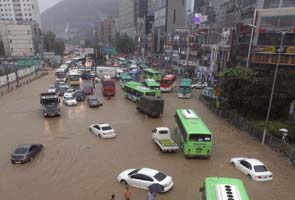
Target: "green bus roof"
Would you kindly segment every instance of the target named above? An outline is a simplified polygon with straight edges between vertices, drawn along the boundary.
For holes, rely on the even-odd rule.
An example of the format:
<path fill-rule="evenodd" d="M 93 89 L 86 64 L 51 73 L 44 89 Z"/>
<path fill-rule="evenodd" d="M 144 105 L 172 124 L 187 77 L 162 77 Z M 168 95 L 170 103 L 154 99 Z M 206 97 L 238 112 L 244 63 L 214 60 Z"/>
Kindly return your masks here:
<path fill-rule="evenodd" d="M 178 109 L 177 108 L 176 113 L 179 117 L 184 127 L 184 128 L 188 135 L 191 134 L 208 134 L 212 135 L 212 134 L 205 124 L 203 122 L 199 116 L 198 116 L 194 110 L 188 109 Z M 188 110 L 194 114 L 195 118 L 192 117 L 186 118 L 183 112 L 185 111 Z"/>
<path fill-rule="evenodd" d="M 206 196 L 207 200 L 217 200 L 216 190 L 216 186 L 221 184 L 222 185 L 232 185 L 236 186 L 241 197 L 241 200 L 249 200 L 249 198 L 247 194 L 247 192 L 242 181 L 239 179 L 233 178 L 215 177 L 207 177 L 205 180 L 205 184 Z"/>
<path fill-rule="evenodd" d="M 124 79 L 128 79 L 132 80 L 132 77 L 127 73 L 125 72 L 120 74 L 120 78 Z"/>
<path fill-rule="evenodd" d="M 179 86 L 191 86 L 192 82 L 192 80 L 187 78 L 185 78 L 181 80 Z"/>
<path fill-rule="evenodd" d="M 142 71 L 147 72 L 155 74 L 163 74 L 159 71 L 157 71 L 151 68 L 147 68 Z"/>
<path fill-rule="evenodd" d="M 144 86 L 140 83 L 139 82 L 129 81 L 131 82 L 127 82 L 125 85 L 125 87 L 127 87 L 131 88 L 140 92 L 155 92 L 155 90 L 150 89 Z"/>
<path fill-rule="evenodd" d="M 150 68 L 150 66 L 144 63 L 141 63 L 139 66 L 142 68 Z"/>
<path fill-rule="evenodd" d="M 144 81 L 148 87 L 160 87 L 160 84 L 153 79 L 145 79 Z"/>

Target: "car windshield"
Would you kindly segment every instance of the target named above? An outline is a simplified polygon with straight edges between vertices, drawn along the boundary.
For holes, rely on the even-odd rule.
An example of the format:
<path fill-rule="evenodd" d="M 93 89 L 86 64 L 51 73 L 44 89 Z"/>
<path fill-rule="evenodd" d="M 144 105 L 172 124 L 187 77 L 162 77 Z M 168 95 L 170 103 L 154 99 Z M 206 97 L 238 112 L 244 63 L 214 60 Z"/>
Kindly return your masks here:
<path fill-rule="evenodd" d="M 64 97 L 65 100 L 73 100 L 75 98 L 73 97 Z"/>
<path fill-rule="evenodd" d="M 109 126 L 103 126 L 102 129 L 104 131 L 111 130 L 113 129 Z"/>
<path fill-rule="evenodd" d="M 132 171 L 128 174 L 130 176 L 138 172 L 139 170 L 140 169 L 136 169 Z"/>
<path fill-rule="evenodd" d="M 27 152 L 28 148 L 22 147 L 21 148 L 17 148 L 14 153 L 17 154 L 23 154 Z"/>
<path fill-rule="evenodd" d="M 159 172 L 153 177 L 155 178 L 159 181 L 160 181 L 164 180 L 167 176 L 164 174 L 160 172 Z"/>
<path fill-rule="evenodd" d="M 263 165 L 256 165 L 258 166 L 254 166 L 255 173 L 256 172 L 263 172 L 268 171 L 266 167 Z"/>

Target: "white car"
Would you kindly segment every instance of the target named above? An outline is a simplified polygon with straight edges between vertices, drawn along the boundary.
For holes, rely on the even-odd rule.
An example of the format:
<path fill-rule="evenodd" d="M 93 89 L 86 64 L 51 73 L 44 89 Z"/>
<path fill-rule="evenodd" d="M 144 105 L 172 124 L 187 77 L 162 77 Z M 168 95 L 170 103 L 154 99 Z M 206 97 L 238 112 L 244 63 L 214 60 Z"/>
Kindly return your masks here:
<path fill-rule="evenodd" d="M 63 102 L 65 105 L 70 106 L 76 106 L 78 104 L 76 98 L 72 96 L 67 96 L 69 97 L 64 97 Z"/>
<path fill-rule="evenodd" d="M 204 87 L 208 87 L 208 86 L 207 82 L 202 82 L 204 83 L 200 82 L 195 83 L 197 84 L 192 84 L 191 87 L 193 89 L 203 89 Z"/>
<path fill-rule="evenodd" d="M 231 165 L 232 165 L 250 178 L 256 181 L 262 182 L 264 181 L 268 181 L 272 180 L 272 174 L 265 166 L 262 162 L 256 159 L 251 158 L 246 158 L 240 157 L 242 158 L 232 158 L 230 161 Z"/>
<path fill-rule="evenodd" d="M 57 87 L 53 86 L 50 86 L 48 89 L 48 93 L 57 93 Z"/>
<path fill-rule="evenodd" d="M 105 123 L 101 124 L 96 124 L 90 125 L 89 129 L 90 131 L 91 132 L 96 135 L 102 138 L 112 138 L 116 137 L 116 135 L 115 131 L 109 124 Z"/>
<path fill-rule="evenodd" d="M 121 183 L 127 184 L 131 186 L 140 188 L 148 190 L 148 187 L 153 184 L 159 184 L 163 186 L 163 192 L 167 192 L 172 188 L 174 184 L 172 178 L 172 177 L 166 175 L 156 170 L 148 168 L 142 168 L 140 169 L 128 169 L 122 172 L 118 175 L 117 180 Z"/>
<path fill-rule="evenodd" d="M 67 89 L 64 94 L 64 98 L 67 97 L 73 97 L 75 92 L 75 90 L 73 89 Z"/>

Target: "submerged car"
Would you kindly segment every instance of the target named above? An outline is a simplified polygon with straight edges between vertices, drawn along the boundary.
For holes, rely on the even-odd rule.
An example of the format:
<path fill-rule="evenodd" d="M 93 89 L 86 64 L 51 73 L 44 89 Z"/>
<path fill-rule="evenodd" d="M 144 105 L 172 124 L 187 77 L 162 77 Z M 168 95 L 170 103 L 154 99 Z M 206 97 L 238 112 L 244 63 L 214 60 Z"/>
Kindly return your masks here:
<path fill-rule="evenodd" d="M 75 90 L 73 89 L 69 89 L 65 91 L 64 96 L 65 97 L 73 97 L 73 96 L 75 92 Z"/>
<path fill-rule="evenodd" d="M 208 87 L 208 83 L 206 82 L 197 82 L 196 84 L 192 84 L 191 87 L 193 89 L 202 89 L 206 87 Z"/>
<path fill-rule="evenodd" d="M 128 169 L 122 172 L 118 175 L 117 179 L 120 183 L 127 184 L 131 186 L 140 188 L 148 190 L 149 186 L 153 184 L 158 184 L 162 186 L 163 188 L 162 192 L 167 192 L 172 188 L 174 184 L 172 178 L 173 177 L 168 176 L 161 172 L 160 171 L 148 168 L 142 168 L 140 169 Z"/>
<path fill-rule="evenodd" d="M 89 107 L 98 107 L 103 105 L 104 104 L 97 99 L 99 98 L 94 97 L 90 97 L 87 99 L 87 103 Z"/>
<path fill-rule="evenodd" d="M 81 90 L 77 90 L 74 94 L 74 98 L 75 97 L 77 101 L 84 101 L 85 99 L 85 95 L 84 91 L 80 89 Z"/>
<path fill-rule="evenodd" d="M 83 89 L 83 90 L 86 96 L 87 95 L 92 95 L 93 93 L 93 89 L 92 85 L 85 85 Z"/>
<path fill-rule="evenodd" d="M 96 124 L 90 125 L 89 129 L 90 131 L 91 132 L 96 135 L 102 138 L 112 138 L 116 137 L 116 135 L 115 131 L 109 124 L 105 123 L 101 124 Z"/>
<path fill-rule="evenodd" d="M 251 158 L 232 158 L 230 161 L 231 165 L 232 165 L 253 180 L 261 182 L 268 181 L 272 180 L 272 174 L 265 166 L 262 162 L 256 159 Z"/>
<path fill-rule="evenodd" d="M 32 161 L 36 156 L 39 153 L 44 149 L 44 146 L 41 144 L 21 144 L 23 145 L 19 145 L 16 149 L 11 155 L 11 163 L 14 164 L 23 164 Z"/>
<path fill-rule="evenodd" d="M 76 106 L 78 104 L 76 98 L 73 96 L 67 96 L 69 97 L 64 97 L 63 102 L 65 105 L 70 106 Z"/>

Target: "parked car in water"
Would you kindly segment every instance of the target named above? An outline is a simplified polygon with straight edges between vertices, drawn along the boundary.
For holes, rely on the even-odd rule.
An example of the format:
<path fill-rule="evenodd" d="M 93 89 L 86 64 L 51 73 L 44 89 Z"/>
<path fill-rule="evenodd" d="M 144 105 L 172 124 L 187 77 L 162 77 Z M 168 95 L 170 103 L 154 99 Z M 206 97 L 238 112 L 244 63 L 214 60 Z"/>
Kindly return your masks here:
<path fill-rule="evenodd" d="M 63 98 L 63 103 L 68 106 L 74 106 L 78 105 L 76 98 L 73 96 L 67 96 Z"/>
<path fill-rule="evenodd" d="M 94 97 L 90 97 L 87 99 L 87 103 L 89 107 L 98 107 L 103 105 L 104 104 L 97 99 L 99 98 Z"/>
<path fill-rule="evenodd" d="M 90 125 L 89 129 L 90 131 L 91 132 L 96 135 L 102 138 L 112 138 L 116 137 L 116 135 L 115 131 L 109 124 L 105 123 L 101 124 L 96 124 Z"/>
<path fill-rule="evenodd" d="M 83 88 L 83 92 L 84 90 L 85 95 L 92 95 L 93 93 L 93 86 L 89 84 L 87 86 L 86 84 Z"/>
<path fill-rule="evenodd" d="M 143 168 L 139 169 L 128 169 L 122 172 L 118 175 L 117 180 L 121 183 L 148 190 L 149 186 L 153 184 L 157 184 L 162 185 L 163 189 L 162 193 L 163 192 L 166 192 L 170 190 L 173 186 L 174 184 L 172 178 L 173 177 L 168 176 L 161 172 L 160 171 L 148 168 Z"/>
<path fill-rule="evenodd" d="M 203 89 L 204 87 L 208 87 L 208 83 L 206 82 L 197 82 L 196 84 L 192 84 L 191 87 L 193 89 Z"/>
<path fill-rule="evenodd" d="M 247 175 L 250 179 L 261 182 L 268 181 L 272 180 L 272 174 L 265 166 L 262 162 L 256 159 L 250 158 L 252 159 L 248 158 L 239 157 L 237 158 L 232 158 L 230 161 L 231 165 L 238 169 L 239 170 L 243 173 Z"/>
<path fill-rule="evenodd" d="M 73 96 L 75 92 L 75 90 L 73 89 L 69 89 L 65 91 L 64 96 L 65 97 L 73 97 Z"/>
<path fill-rule="evenodd" d="M 32 161 L 37 155 L 39 153 L 44 149 L 44 146 L 41 144 L 21 144 L 23 145 L 19 145 L 11 155 L 11 163 L 14 164 L 23 164 Z"/>
<path fill-rule="evenodd" d="M 85 92 L 84 94 L 84 90 L 80 89 L 78 90 L 76 90 L 74 94 L 74 98 L 75 97 L 77 101 L 84 101 L 86 97 Z"/>
<path fill-rule="evenodd" d="M 56 88 L 58 88 L 58 92 L 59 96 L 63 96 L 65 92 L 69 89 L 68 85 L 61 85 Z"/>
<path fill-rule="evenodd" d="M 48 91 L 48 93 L 55 93 L 56 94 L 58 90 L 56 86 L 49 86 Z"/>

